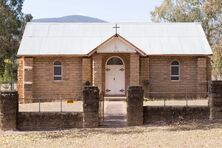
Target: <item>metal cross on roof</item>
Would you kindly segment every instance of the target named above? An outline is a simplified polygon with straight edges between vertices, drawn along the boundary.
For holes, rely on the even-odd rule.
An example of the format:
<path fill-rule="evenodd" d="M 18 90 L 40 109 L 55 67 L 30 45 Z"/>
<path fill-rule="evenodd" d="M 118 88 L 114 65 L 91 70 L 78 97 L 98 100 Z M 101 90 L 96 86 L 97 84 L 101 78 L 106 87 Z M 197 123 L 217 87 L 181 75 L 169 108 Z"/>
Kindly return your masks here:
<path fill-rule="evenodd" d="M 118 30 L 120 27 L 116 24 L 113 28 L 115 29 L 116 35 L 118 34 Z"/>

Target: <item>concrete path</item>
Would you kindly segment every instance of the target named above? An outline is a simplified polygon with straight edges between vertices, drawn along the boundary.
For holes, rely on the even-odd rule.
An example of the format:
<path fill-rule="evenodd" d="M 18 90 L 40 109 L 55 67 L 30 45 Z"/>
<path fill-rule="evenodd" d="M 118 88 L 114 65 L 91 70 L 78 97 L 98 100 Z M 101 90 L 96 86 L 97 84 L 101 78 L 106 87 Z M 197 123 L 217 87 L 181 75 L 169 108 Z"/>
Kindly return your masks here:
<path fill-rule="evenodd" d="M 105 101 L 104 104 L 104 123 L 103 121 L 102 126 L 108 127 L 112 127 L 125 126 L 126 124 L 126 119 L 127 111 L 126 113 L 127 106 L 125 101 Z"/>

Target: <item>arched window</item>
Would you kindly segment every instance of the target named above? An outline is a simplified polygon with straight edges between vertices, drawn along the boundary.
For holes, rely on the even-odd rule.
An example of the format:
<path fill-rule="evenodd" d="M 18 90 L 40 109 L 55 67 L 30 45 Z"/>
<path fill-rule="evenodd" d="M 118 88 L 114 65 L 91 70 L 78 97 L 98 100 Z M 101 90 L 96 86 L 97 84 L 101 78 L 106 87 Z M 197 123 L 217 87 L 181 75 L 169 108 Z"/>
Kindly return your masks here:
<path fill-rule="evenodd" d="M 123 65 L 123 62 L 120 58 L 116 57 L 112 57 L 112 58 L 108 60 L 107 65 Z"/>
<path fill-rule="evenodd" d="M 171 80 L 180 80 L 180 65 L 178 61 L 173 61 L 171 64 Z"/>
<path fill-rule="evenodd" d="M 54 80 L 62 80 L 62 63 L 59 61 L 55 61 L 54 64 Z"/>

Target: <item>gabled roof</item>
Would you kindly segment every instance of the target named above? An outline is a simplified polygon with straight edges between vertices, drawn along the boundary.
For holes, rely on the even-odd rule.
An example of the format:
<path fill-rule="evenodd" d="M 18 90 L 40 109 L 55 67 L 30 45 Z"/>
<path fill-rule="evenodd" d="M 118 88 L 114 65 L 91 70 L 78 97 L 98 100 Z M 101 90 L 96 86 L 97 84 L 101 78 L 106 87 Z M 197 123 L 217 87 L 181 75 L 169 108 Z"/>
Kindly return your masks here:
<path fill-rule="evenodd" d="M 96 49 L 98 49 L 110 41 L 111 41 L 115 38 L 119 38 L 117 39 L 121 40 L 127 44 L 134 48 L 134 50 L 140 54 L 140 55 L 145 56 L 146 56 L 146 53 L 141 50 L 137 47 L 124 38 L 118 34 L 116 34 L 114 35 L 99 45 L 89 53 L 87 54 L 90 56 L 98 50 Z"/>
<path fill-rule="evenodd" d="M 113 27 L 116 23 L 32 23 L 27 24 L 18 52 L 18 56 L 30 56 L 53 55 L 87 55 L 93 51 L 97 47 L 115 35 L 115 31 Z M 196 23 L 117 23 L 119 27 L 118 34 L 125 40 L 147 55 L 211 55 L 212 51 L 209 45 L 203 30 L 200 23 Z"/>

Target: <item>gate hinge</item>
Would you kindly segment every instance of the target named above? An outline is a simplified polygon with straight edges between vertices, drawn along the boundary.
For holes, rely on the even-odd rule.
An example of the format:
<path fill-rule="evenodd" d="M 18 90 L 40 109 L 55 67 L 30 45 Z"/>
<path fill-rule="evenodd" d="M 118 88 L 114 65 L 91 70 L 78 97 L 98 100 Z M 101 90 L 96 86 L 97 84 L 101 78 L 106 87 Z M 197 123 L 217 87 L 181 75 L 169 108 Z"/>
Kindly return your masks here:
<path fill-rule="evenodd" d="M 124 71 L 126 69 L 122 68 L 121 67 L 120 71 Z"/>

